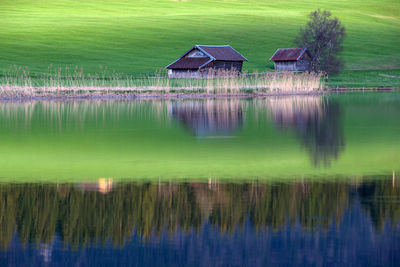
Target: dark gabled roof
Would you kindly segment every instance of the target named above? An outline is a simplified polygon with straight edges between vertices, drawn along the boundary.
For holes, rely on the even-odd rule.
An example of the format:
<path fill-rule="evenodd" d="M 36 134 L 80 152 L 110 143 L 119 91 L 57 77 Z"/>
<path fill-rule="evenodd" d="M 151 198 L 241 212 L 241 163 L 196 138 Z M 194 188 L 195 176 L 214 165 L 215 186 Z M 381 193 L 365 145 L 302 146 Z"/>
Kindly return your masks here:
<path fill-rule="evenodd" d="M 270 61 L 295 61 L 301 59 L 305 52 L 309 55 L 309 54 L 306 48 L 279 48 L 270 59 Z"/>
<path fill-rule="evenodd" d="M 229 61 L 247 61 L 247 59 L 229 45 L 222 45 L 218 46 L 212 45 L 195 45 L 174 62 L 165 67 L 168 69 L 199 69 L 205 66 L 209 63 L 216 60 Z M 184 57 L 194 49 L 197 49 L 203 52 L 207 57 L 197 58 L 186 58 Z"/>
<path fill-rule="evenodd" d="M 216 46 L 202 45 L 197 45 L 194 47 L 196 47 L 205 52 L 215 59 L 215 60 L 236 61 L 247 61 L 247 59 L 229 45 Z"/>
<path fill-rule="evenodd" d="M 208 62 L 209 62 L 213 61 L 211 59 L 207 57 L 208 58 L 181 58 L 178 60 L 167 66 L 168 69 L 198 69 Z"/>

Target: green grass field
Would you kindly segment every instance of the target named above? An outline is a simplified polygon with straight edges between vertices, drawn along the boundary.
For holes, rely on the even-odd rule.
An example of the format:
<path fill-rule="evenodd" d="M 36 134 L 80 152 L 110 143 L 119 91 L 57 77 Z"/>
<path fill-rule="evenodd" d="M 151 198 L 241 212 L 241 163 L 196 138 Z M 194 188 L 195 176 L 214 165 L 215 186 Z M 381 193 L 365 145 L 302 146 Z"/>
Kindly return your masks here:
<path fill-rule="evenodd" d="M 251 1 L 191 1 L 157 0 L 153 1 L 127 0 L 1 0 L 0 5 L 0 71 L 6 71 L 11 65 L 28 66 L 32 74 L 46 72 L 49 66 L 78 66 L 83 68 L 85 72 L 99 72 L 99 65 L 108 70 L 128 75 L 142 75 L 156 72 L 174 60 L 194 44 L 230 44 L 248 58 L 249 62 L 245 64 L 245 70 L 252 71 L 271 70 L 272 64 L 267 61 L 278 47 L 293 47 L 293 41 L 300 27 L 306 23 L 308 13 L 318 8 L 329 10 L 342 21 L 348 33 L 343 54 L 346 64 L 346 71 L 331 80 L 331 86 L 393 86 L 400 87 L 400 0 L 363 0 L 349 1 L 345 0 L 307 1 L 274 0 L 268 1 L 255 0 Z"/>

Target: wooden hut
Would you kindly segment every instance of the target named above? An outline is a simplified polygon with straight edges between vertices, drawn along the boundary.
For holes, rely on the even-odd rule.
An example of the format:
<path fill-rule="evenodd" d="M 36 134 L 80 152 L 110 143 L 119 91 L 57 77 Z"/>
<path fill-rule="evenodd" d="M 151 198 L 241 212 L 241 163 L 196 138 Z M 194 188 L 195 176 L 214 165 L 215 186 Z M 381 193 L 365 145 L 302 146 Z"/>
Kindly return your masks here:
<path fill-rule="evenodd" d="M 310 54 L 306 48 L 279 48 L 270 59 L 270 61 L 273 61 L 275 70 L 290 71 L 305 71 L 309 69 L 311 58 Z"/>
<path fill-rule="evenodd" d="M 168 72 L 168 77 L 173 78 L 206 78 L 211 75 L 215 75 L 217 71 L 232 71 L 232 73 L 241 73 L 243 61 L 247 61 L 247 59 L 229 45 L 195 45 L 175 61 L 167 66 Z"/>

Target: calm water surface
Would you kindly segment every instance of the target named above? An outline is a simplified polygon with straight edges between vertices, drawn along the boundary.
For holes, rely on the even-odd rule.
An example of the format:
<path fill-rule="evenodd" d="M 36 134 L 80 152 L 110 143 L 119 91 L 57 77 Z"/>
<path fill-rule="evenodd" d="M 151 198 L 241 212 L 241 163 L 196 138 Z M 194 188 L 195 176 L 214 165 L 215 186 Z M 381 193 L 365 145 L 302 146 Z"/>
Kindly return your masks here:
<path fill-rule="evenodd" d="M 349 94 L 324 96 L 246 99 L 135 101 L 78 101 L 4 102 L 0 107 L 0 266 L 26 265 L 31 266 L 75 265 L 198 266 L 283 266 L 291 265 L 336 266 L 396 266 L 400 260 L 400 133 L 400 92 Z"/>

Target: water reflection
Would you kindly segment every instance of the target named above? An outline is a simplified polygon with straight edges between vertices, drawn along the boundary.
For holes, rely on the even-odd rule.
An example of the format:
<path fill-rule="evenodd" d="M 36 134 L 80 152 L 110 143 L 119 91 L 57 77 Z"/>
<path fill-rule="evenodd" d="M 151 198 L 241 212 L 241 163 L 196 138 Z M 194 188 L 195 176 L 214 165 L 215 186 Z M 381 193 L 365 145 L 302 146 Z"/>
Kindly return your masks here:
<path fill-rule="evenodd" d="M 312 160 L 315 166 L 323 165 L 328 166 L 333 159 L 337 159 L 339 154 L 344 149 L 345 143 L 342 116 L 338 102 L 329 101 L 327 98 L 316 96 L 309 96 L 305 97 L 300 97 L 268 98 L 268 106 L 275 123 L 280 129 L 285 130 L 290 129 L 294 130 L 299 137 L 302 143 L 309 153 Z"/>
<path fill-rule="evenodd" d="M 82 183 L 77 184 L 77 188 L 78 187 L 84 192 L 96 191 L 102 193 L 102 194 L 106 194 L 110 192 L 112 189 L 114 184 L 113 183 L 112 179 L 103 178 L 99 178 L 97 183 L 94 182 Z"/>
<path fill-rule="evenodd" d="M 115 184 L 111 190 L 104 192 L 102 179 L 93 188 L 98 190 L 82 190 L 82 184 L 1 184 L 0 189 L 0 244 L 3 251 L 9 249 L 13 236 L 17 235 L 22 244 L 39 244 L 45 256 L 56 236 L 64 243 L 76 248 L 82 246 L 110 241 L 116 246 L 123 246 L 134 233 L 145 241 L 155 236 L 161 237 L 165 231 L 172 235 L 178 232 L 199 232 L 205 224 L 215 226 L 223 233 L 234 233 L 237 228 L 249 223 L 256 229 L 271 229 L 275 231 L 286 231 L 301 226 L 304 233 L 327 231 L 334 225 L 338 227 L 342 226 L 344 217 L 355 208 L 369 215 L 363 220 L 371 220 L 375 232 L 385 232 L 385 224 L 398 225 L 400 217 L 400 187 L 397 183 L 393 184 L 392 177 L 375 177 L 380 180 L 353 183 L 343 182 L 320 182 L 266 183 L 256 182 L 240 184 L 198 183 L 165 183 L 159 184 L 147 183 L 141 184 L 135 183 Z"/>
<path fill-rule="evenodd" d="M 13 103 L 7 102 L 0 106 L 0 168 L 2 177 L 14 177 L 18 179 L 60 177 L 65 179 L 106 176 L 138 178 L 149 177 L 189 177 L 193 178 L 220 177 L 239 178 L 249 175 L 253 177 L 271 177 L 319 174 L 326 172 L 332 175 L 341 174 L 352 175 L 378 174 L 400 168 L 398 163 L 399 149 L 398 134 L 400 97 L 394 93 L 365 99 L 357 95 L 290 97 L 273 98 L 231 99 L 108 101 L 45 101 Z M 227 140 L 216 139 L 199 141 L 195 137 L 238 137 Z M 340 158 L 344 149 L 346 149 L 346 158 Z M 358 157 L 367 153 L 369 157 Z M 326 166 L 326 168 L 315 168 L 315 166 Z M 308 161 L 314 164 L 303 164 Z"/>
<path fill-rule="evenodd" d="M 196 136 L 227 136 L 234 135 L 242 126 L 243 122 L 242 105 L 241 100 L 237 99 L 208 99 L 204 100 L 196 100 L 172 101 L 168 104 L 170 105 L 169 110 L 172 117 L 178 120 Z"/>
<path fill-rule="evenodd" d="M 342 116 L 339 104 L 320 96 L 303 96 L 299 97 L 274 97 L 258 99 L 253 102 L 240 99 L 217 99 L 195 100 L 173 101 L 169 102 L 169 111 L 171 116 L 179 121 L 196 136 L 231 136 L 236 135 L 243 125 L 243 110 L 248 110 L 250 104 L 258 112 L 264 111 L 269 113 L 275 125 L 282 131 L 295 131 L 304 146 L 307 150 L 314 165 L 317 166 L 323 165 L 328 166 L 332 160 L 336 160 L 344 148 L 345 144 Z M 257 117 L 252 118 L 247 117 L 247 119 L 253 119 L 257 120 Z M 248 114 L 255 116 L 255 114 Z"/>

